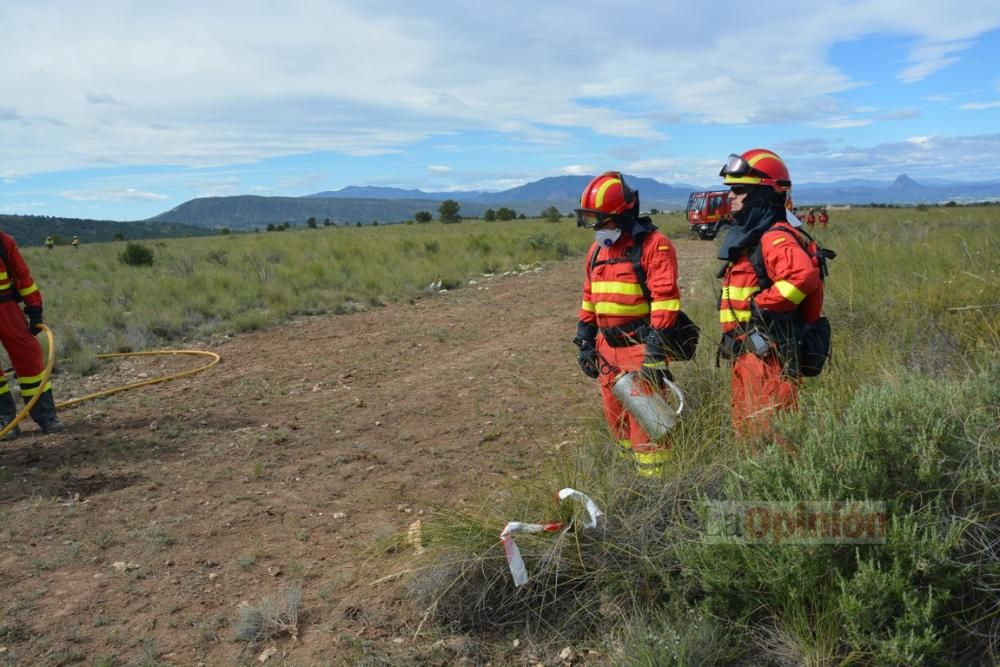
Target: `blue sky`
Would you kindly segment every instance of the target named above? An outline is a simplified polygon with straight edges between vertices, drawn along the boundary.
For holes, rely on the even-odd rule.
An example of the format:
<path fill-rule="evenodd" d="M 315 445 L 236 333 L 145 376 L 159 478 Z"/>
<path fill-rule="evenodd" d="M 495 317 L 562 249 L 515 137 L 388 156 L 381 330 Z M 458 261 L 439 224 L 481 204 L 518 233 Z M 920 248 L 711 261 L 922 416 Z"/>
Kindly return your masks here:
<path fill-rule="evenodd" d="M 915 179 L 1000 180 L 1000 1 L 861 0 L 814 3 L 771 1 L 763 5 L 671 0 L 605 3 L 557 0 L 478 3 L 438 0 L 234 1 L 148 3 L 95 0 L 85 3 L 5 0 L 0 12 L 0 212 L 120 220 L 149 218 L 195 197 L 249 194 L 295 196 L 352 185 L 381 185 L 437 191 L 506 189 L 541 177 L 616 169 L 670 183 L 714 184 L 726 155 L 754 147 L 772 148 L 787 160 L 795 183 L 813 183 L 859 178 L 889 181 L 904 172 Z"/>

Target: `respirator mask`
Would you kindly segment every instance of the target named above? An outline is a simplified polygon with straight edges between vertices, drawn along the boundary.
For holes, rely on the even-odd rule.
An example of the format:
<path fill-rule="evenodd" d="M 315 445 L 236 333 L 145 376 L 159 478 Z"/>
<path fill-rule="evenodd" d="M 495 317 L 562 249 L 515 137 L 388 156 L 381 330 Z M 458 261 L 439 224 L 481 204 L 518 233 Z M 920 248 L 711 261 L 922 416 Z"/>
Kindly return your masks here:
<path fill-rule="evenodd" d="M 595 231 L 595 240 L 600 247 L 605 248 L 609 248 L 621 237 L 622 231 L 620 228 L 615 227 L 610 229 L 602 229 Z"/>

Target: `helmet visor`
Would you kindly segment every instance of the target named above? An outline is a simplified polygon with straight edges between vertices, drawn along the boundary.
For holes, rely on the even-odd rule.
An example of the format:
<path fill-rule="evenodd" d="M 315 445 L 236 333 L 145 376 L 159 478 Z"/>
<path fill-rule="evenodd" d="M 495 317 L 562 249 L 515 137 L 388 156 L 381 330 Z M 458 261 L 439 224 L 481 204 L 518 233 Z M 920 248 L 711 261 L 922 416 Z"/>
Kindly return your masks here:
<path fill-rule="evenodd" d="M 592 229 L 605 223 L 613 220 L 614 215 L 599 210 L 591 209 L 585 209 L 579 208 L 574 210 L 576 217 L 578 227 L 584 227 Z"/>
<path fill-rule="evenodd" d="M 749 175 L 753 170 L 750 164 L 742 156 L 731 153 L 719 173 L 720 178 L 729 176 L 736 177 L 741 177 Z"/>

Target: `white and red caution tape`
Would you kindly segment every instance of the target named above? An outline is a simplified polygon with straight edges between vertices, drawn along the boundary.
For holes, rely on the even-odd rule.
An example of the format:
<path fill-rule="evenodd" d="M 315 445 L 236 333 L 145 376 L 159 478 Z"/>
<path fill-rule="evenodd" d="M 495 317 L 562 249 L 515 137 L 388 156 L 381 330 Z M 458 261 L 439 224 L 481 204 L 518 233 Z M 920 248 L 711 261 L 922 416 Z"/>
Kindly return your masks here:
<path fill-rule="evenodd" d="M 561 522 L 539 523 L 529 523 L 513 521 L 507 523 L 500 535 L 510 570 L 516 587 L 526 584 L 529 577 L 522 557 L 514 539 L 514 533 L 521 532 L 528 533 L 557 532 L 569 526 Z M 588 521 L 584 524 L 584 528 L 594 528 L 603 514 L 594 502 L 586 494 L 571 488 L 563 488 L 557 495 L 560 502 L 567 498 L 571 498 L 583 504 L 588 514 Z"/>

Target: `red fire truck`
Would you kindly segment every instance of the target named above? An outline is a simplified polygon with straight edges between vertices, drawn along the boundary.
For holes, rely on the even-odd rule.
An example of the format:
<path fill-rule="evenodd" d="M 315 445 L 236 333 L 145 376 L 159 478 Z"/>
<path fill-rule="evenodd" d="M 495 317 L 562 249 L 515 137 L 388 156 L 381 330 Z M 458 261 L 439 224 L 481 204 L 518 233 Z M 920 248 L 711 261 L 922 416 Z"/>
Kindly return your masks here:
<path fill-rule="evenodd" d="M 732 222 L 728 190 L 696 192 L 690 194 L 686 210 L 689 228 L 694 235 L 703 240 L 709 240 L 714 239 L 722 227 Z"/>

